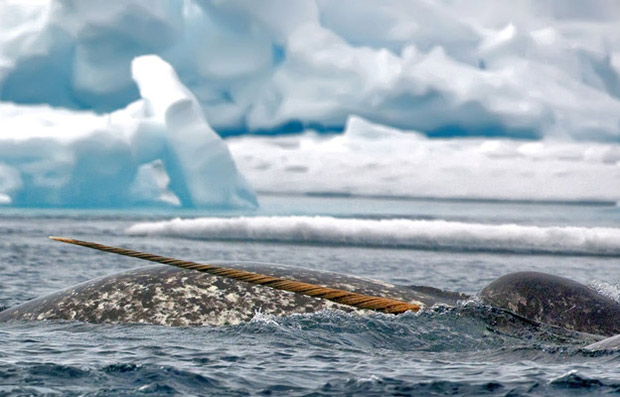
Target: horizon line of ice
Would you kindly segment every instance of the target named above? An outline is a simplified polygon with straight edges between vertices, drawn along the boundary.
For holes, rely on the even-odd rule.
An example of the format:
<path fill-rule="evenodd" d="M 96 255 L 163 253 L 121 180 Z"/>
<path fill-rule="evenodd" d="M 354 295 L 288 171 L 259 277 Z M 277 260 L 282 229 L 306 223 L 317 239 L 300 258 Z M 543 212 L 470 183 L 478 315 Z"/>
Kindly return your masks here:
<path fill-rule="evenodd" d="M 173 219 L 166 221 L 137 223 L 127 229 L 126 234 L 134 236 L 164 236 L 210 240 L 251 241 L 308 244 L 318 244 L 435 250 L 505 252 L 523 254 L 549 254 L 611 256 L 620 256 L 620 228 L 589 227 L 547 227 L 511 224 L 486 224 L 455 222 L 440 220 L 420 220 L 398 219 L 377 220 L 315 216 L 274 216 L 270 217 L 256 217 Z"/>
<path fill-rule="evenodd" d="M 358 196 L 397 197 L 552 202 L 594 202 L 615 203 L 620 201 L 620 144 L 567 142 L 548 139 L 537 141 L 526 141 L 505 139 L 461 138 L 439 139 L 427 137 L 416 131 L 405 131 L 374 123 L 355 115 L 350 115 L 343 134 L 326 136 L 309 131 L 303 134 L 274 137 L 248 136 L 229 138 L 226 141 L 239 169 L 258 192 L 301 195 L 321 193 Z"/>

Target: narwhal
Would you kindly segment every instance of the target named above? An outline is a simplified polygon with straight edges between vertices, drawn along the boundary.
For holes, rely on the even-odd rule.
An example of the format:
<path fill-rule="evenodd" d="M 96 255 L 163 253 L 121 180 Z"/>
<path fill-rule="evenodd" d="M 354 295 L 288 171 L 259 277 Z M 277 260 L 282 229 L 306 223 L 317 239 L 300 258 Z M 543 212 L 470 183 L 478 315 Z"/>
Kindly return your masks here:
<path fill-rule="evenodd" d="M 143 267 L 89 281 L 24 303 L 0 312 L 0 321 L 17 320 L 73 320 L 94 323 L 145 323 L 175 326 L 226 325 L 249 321 L 259 312 L 279 316 L 301 313 L 311 313 L 326 309 L 355 310 L 371 310 L 396 314 L 441 306 L 453 307 L 473 297 L 466 294 L 422 286 L 401 286 L 342 274 L 257 262 L 212 262 L 208 264 L 192 262 L 79 240 L 56 237 L 50 237 L 58 241 L 164 264 Z M 503 276 L 492 282 L 477 295 L 484 304 L 507 311 L 527 320 L 573 331 L 602 336 L 620 335 L 620 304 L 584 285 L 562 277 L 536 272 L 520 272 Z M 620 336 L 597 343 L 595 347 L 612 348 L 620 345 Z"/>

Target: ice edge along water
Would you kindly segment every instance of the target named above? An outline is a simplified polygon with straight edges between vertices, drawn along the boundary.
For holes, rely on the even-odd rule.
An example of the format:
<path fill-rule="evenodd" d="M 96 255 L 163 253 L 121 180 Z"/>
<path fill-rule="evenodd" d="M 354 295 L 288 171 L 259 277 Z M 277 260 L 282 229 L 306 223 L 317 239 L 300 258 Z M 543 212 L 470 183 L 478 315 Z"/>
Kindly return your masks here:
<path fill-rule="evenodd" d="M 344 134 L 325 136 L 312 132 L 296 135 L 274 137 L 246 136 L 226 139 L 238 168 L 258 192 L 295 194 L 322 193 L 364 196 L 522 201 L 590 202 L 613 203 L 620 201 L 620 145 L 611 143 L 566 141 L 547 139 L 533 141 L 472 138 L 431 139 L 416 131 L 405 131 L 373 123 L 356 116 L 349 116 Z"/>

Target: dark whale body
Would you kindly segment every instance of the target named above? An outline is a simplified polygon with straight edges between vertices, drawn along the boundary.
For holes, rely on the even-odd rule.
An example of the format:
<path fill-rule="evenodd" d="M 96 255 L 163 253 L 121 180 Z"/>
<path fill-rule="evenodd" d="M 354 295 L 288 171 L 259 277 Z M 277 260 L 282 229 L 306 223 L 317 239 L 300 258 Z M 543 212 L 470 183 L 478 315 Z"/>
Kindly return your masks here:
<path fill-rule="evenodd" d="M 572 280 L 557 276 L 538 272 L 519 272 L 502 276 L 491 283 L 481 291 L 479 295 L 484 303 L 496 307 L 505 309 L 531 320 L 572 330 L 597 335 L 608 336 L 620 334 L 620 304 L 613 300 L 584 285 Z"/>
<path fill-rule="evenodd" d="M 228 325 L 251 320 L 258 311 L 278 316 L 299 313 L 310 313 L 325 309 L 334 308 L 350 311 L 350 307 L 323 300 L 188 270 L 162 265 L 152 265 L 89 281 L 25 303 L 0 312 L 0 321 L 15 320 L 43 320 L 56 319 L 73 320 L 94 323 L 146 323 L 176 326 L 215 325 Z M 339 274 L 271 264 L 252 263 L 209 262 L 210 264 L 251 271 L 370 295 L 390 297 L 428 307 L 435 305 L 455 306 L 458 300 L 469 299 L 468 295 L 443 291 L 431 287 L 400 286 Z"/>
<path fill-rule="evenodd" d="M 257 312 L 279 316 L 300 313 L 310 313 L 325 309 L 354 310 L 349 307 L 323 300 L 183 269 L 162 265 L 152 265 L 89 281 L 25 303 L 0 312 L 0 322 L 12 320 L 73 320 L 94 323 L 144 323 L 174 326 L 229 325 L 251 320 Z M 500 277 L 482 290 L 479 295 L 484 304 L 518 315 L 512 320 L 521 318 L 528 322 L 546 324 L 568 330 L 602 336 L 620 334 L 620 304 L 577 282 L 557 276 L 534 272 L 519 272 Z M 262 263 L 209 262 L 214 265 L 239 269 L 376 296 L 388 297 L 418 304 L 425 308 L 437 305 L 452 306 L 469 299 L 469 295 L 420 286 L 399 286 L 335 273 Z M 620 335 L 601 341 L 587 347 L 594 349 L 615 349 L 620 347 Z"/>

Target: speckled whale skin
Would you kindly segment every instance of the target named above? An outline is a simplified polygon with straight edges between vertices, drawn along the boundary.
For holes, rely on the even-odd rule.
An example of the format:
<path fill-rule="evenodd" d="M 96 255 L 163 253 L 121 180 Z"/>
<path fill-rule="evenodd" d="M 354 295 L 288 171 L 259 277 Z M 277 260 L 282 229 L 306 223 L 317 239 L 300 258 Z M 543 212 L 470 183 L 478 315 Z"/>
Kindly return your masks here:
<path fill-rule="evenodd" d="M 613 300 L 600 294 L 587 286 L 572 280 L 557 276 L 538 272 L 516 272 L 498 278 L 482 290 L 479 295 L 484 303 L 496 307 L 505 309 L 531 320 L 556 326 L 575 331 L 597 335 L 608 336 L 620 334 L 620 304 Z"/>
<path fill-rule="evenodd" d="M 332 308 L 352 310 L 348 307 L 328 301 L 233 280 L 226 279 L 191 270 L 180 269 L 164 265 L 152 265 L 89 281 L 25 303 L 0 312 L 0 321 L 19 320 L 46 320 L 55 319 L 72 320 L 93 323 L 146 323 L 172 326 L 231 325 L 251 320 L 257 312 L 279 316 L 297 313 L 309 313 Z M 272 264 L 252 263 L 208 262 L 211 264 L 239 269 L 372 295 L 389 297 L 429 307 L 436 305 L 454 306 L 459 300 L 468 300 L 468 295 L 443 291 L 428 287 L 400 286 L 329 272 L 323 272 Z"/>

